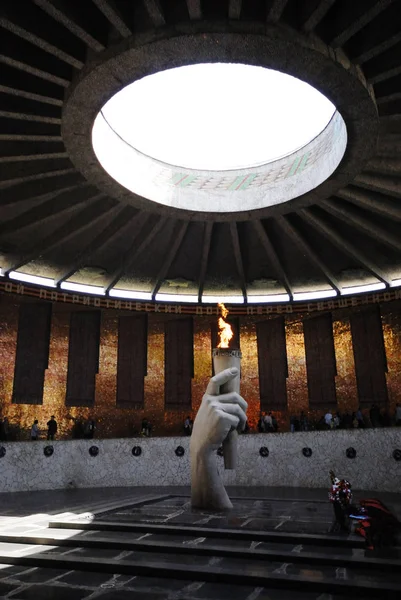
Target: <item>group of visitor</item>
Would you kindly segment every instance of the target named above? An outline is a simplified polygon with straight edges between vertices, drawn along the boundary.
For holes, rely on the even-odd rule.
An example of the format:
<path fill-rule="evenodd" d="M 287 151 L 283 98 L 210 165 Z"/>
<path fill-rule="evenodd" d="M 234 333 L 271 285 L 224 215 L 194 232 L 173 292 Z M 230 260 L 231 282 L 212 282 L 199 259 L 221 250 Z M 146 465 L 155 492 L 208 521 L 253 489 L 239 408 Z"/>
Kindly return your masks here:
<path fill-rule="evenodd" d="M 393 418 L 387 409 L 380 409 L 379 405 L 373 403 L 369 411 L 369 415 L 363 414 L 361 406 L 357 411 L 341 413 L 339 411 L 333 412 L 329 410 L 316 421 L 310 420 L 303 410 L 299 417 L 295 416 L 290 416 L 290 428 L 291 432 L 301 431 L 322 430 L 348 429 L 359 428 L 361 429 L 370 427 L 375 428 L 380 427 L 401 426 L 401 405 L 397 403 Z"/>
<path fill-rule="evenodd" d="M 276 418 L 274 414 L 270 410 L 270 412 L 261 413 L 257 424 L 257 428 L 260 433 L 273 433 L 278 431 L 278 423 Z"/>
<path fill-rule="evenodd" d="M 8 417 L 0 417 L 0 441 L 6 442 L 15 439 L 15 431 L 12 431 L 16 428 L 9 424 Z M 57 423 L 54 416 L 51 416 L 51 418 L 47 423 L 47 440 L 53 440 L 55 435 L 57 432 Z M 35 441 L 39 439 L 41 432 L 39 426 L 39 422 L 36 418 L 30 429 L 30 440 Z"/>
<path fill-rule="evenodd" d="M 151 436 L 152 428 L 153 428 L 152 424 L 149 419 L 144 418 L 142 421 L 140 435 L 142 437 L 149 437 Z"/>
<path fill-rule="evenodd" d="M 73 439 L 93 439 L 95 433 L 96 425 L 95 421 L 91 417 L 87 419 L 81 417 L 72 418 L 74 422 L 71 434 Z"/>
<path fill-rule="evenodd" d="M 38 441 L 41 437 L 50 441 L 54 440 L 58 430 L 58 425 L 54 415 L 52 415 L 50 419 L 46 424 L 46 427 L 41 428 L 38 419 L 35 419 L 29 430 L 29 439 L 32 441 Z M 77 418 L 73 418 L 74 424 L 71 432 L 73 439 L 81 439 L 79 438 L 93 439 L 96 427 L 94 419 L 90 419 L 85 420 L 80 417 Z M 18 439 L 19 435 L 15 433 L 18 428 L 14 425 L 10 425 L 8 417 L 0 418 L 0 441 L 10 441 Z"/>
<path fill-rule="evenodd" d="M 191 417 L 189 416 L 187 416 L 184 422 L 184 433 L 185 435 L 190 436 L 192 433 L 193 425 L 193 421 Z"/>
<path fill-rule="evenodd" d="M 0 441 L 7 441 L 9 436 L 9 422 L 7 417 L 2 418 L 1 416 L 0 418 Z"/>
<path fill-rule="evenodd" d="M 57 423 L 53 414 L 50 419 L 47 423 L 47 440 L 53 440 L 57 432 Z M 31 429 L 31 441 L 35 441 L 39 439 L 40 431 L 39 426 L 39 422 L 36 418 L 34 422 Z"/>
<path fill-rule="evenodd" d="M 290 431 L 293 433 L 297 431 L 308 431 L 311 429 L 311 425 L 307 416 L 302 410 L 299 417 L 294 416 L 290 416 Z"/>
<path fill-rule="evenodd" d="M 347 479 L 341 479 L 335 476 L 334 471 L 330 471 L 331 487 L 329 494 L 329 499 L 333 506 L 335 519 L 331 529 L 331 533 L 343 532 L 347 534 L 354 533 L 364 537 L 366 544 L 365 548 L 369 552 L 378 551 L 397 546 L 399 542 L 399 534 L 401 530 L 401 524 L 396 516 L 378 498 L 368 498 L 360 499 L 358 503 L 353 504 L 351 484 Z"/>
<path fill-rule="evenodd" d="M 310 419 L 303 410 L 298 416 L 292 415 L 290 419 L 290 432 L 321 430 L 388 427 L 394 425 L 401 426 L 401 404 L 397 403 L 392 417 L 387 409 L 382 409 L 374 402 L 369 411 L 369 415 L 363 413 L 360 406 L 357 411 L 341 413 L 339 411 L 333 412 L 329 410 L 317 420 Z M 92 439 L 95 434 L 96 424 L 94 419 L 73 418 L 74 424 L 71 436 L 75 439 Z M 48 430 L 41 430 L 38 419 L 35 419 L 31 427 L 29 436 L 32 441 L 40 439 L 41 435 L 45 436 L 47 440 L 54 440 L 57 433 L 58 427 L 53 414 L 46 425 Z M 261 413 L 257 425 L 257 431 L 261 433 L 273 433 L 278 431 L 277 417 L 270 411 Z M 10 425 L 8 418 L 0 416 L 0 441 L 5 442 L 19 438 L 15 431 L 16 425 Z M 153 426 L 149 419 L 143 418 L 138 435 L 145 437 L 151 437 Z M 183 423 L 184 435 L 191 436 L 193 428 L 193 419 L 188 415 Z M 251 431 L 247 420 L 244 430 L 240 433 L 247 433 Z"/>
<path fill-rule="evenodd" d="M 57 432 L 57 423 L 55 419 L 54 414 L 47 423 L 47 440 L 53 440 Z M 31 441 L 36 441 L 39 439 L 41 431 L 40 431 L 38 419 L 35 419 L 30 432 L 30 437 Z"/>

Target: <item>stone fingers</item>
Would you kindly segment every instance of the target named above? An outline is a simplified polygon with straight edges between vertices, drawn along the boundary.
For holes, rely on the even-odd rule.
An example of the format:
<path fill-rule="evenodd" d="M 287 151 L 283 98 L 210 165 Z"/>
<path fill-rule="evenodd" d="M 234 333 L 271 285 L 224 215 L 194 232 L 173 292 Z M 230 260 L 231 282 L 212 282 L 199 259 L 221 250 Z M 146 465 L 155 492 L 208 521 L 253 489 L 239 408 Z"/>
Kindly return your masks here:
<path fill-rule="evenodd" d="M 227 369 L 217 374 L 210 379 L 206 392 L 206 394 L 215 396 L 219 395 L 220 387 L 224 384 L 238 376 L 238 369 L 234 367 L 230 369 Z"/>
<path fill-rule="evenodd" d="M 246 401 L 236 392 L 230 392 L 223 394 L 219 395 L 217 399 L 219 403 L 226 404 L 235 404 L 240 406 L 242 410 L 242 411 L 246 412 L 248 407 L 248 405 Z"/>
<path fill-rule="evenodd" d="M 224 438 L 227 434 L 230 430 L 232 430 L 237 429 L 240 422 L 240 421 L 239 417 L 234 414 L 231 414 L 222 408 L 217 410 L 216 411 L 220 418 L 224 420 L 225 425 L 225 429 Z"/>
<path fill-rule="evenodd" d="M 235 417 L 237 421 L 235 427 L 236 429 L 239 424 L 241 431 L 244 427 L 247 419 L 246 415 L 244 411 L 239 404 L 228 403 L 220 404 L 219 410 L 222 411 L 231 417 Z"/>

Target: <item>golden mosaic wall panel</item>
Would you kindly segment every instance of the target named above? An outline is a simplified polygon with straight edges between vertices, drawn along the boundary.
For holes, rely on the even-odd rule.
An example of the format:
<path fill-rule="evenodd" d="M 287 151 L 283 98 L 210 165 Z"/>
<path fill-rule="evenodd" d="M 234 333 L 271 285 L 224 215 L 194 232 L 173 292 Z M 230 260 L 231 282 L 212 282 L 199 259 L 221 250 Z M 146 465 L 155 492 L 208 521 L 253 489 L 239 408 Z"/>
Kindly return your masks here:
<path fill-rule="evenodd" d="M 124 437 L 138 434 L 142 417 L 152 420 L 154 435 L 182 434 L 182 424 L 189 411 L 164 411 L 164 321 L 174 316 L 149 314 L 148 345 L 148 374 L 145 380 L 145 399 L 144 410 L 116 408 L 116 379 L 118 311 L 102 310 L 99 370 L 96 382 L 96 400 L 93 408 L 65 407 L 69 323 L 72 306 L 54 303 L 53 308 L 49 362 L 45 377 L 43 405 L 15 405 L 11 404 L 16 346 L 19 302 L 24 301 L 15 296 L 0 295 L 0 416 L 8 416 L 10 424 L 21 427 L 20 439 L 28 439 L 30 427 L 36 417 L 43 432 L 50 417 L 54 414 L 59 425 L 59 438 L 70 437 L 74 419 L 92 417 L 97 423 L 97 437 Z M 287 381 L 288 412 L 276 413 L 281 431 L 289 430 L 289 415 L 298 415 L 302 409 L 313 418 L 319 416 L 309 411 L 304 341 L 301 315 L 291 314 L 286 319 L 286 333 L 289 373 Z M 341 309 L 333 312 L 334 339 L 337 365 L 336 384 L 339 412 L 356 411 L 358 404 L 349 317 L 349 309 Z M 243 356 L 242 365 L 241 392 L 249 404 L 249 421 L 251 428 L 255 430 L 260 413 L 256 329 L 256 322 L 262 317 L 242 317 L 240 337 Z M 389 370 L 387 376 L 391 414 L 396 403 L 401 401 L 401 303 L 396 301 L 382 306 L 383 329 Z M 216 317 L 200 317 L 194 317 L 194 364 L 195 376 L 192 383 L 192 417 L 196 414 L 211 373 L 211 319 Z"/>

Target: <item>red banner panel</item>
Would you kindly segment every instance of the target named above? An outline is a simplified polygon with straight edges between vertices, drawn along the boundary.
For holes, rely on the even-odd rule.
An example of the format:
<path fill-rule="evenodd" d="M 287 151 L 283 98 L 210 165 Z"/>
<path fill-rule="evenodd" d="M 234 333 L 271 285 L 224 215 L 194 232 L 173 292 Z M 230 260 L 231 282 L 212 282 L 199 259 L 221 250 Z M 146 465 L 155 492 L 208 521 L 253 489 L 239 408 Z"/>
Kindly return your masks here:
<path fill-rule="evenodd" d="M 144 378 L 147 373 L 147 315 L 121 316 L 118 323 L 118 348 L 117 371 L 117 394 L 116 405 L 122 408 L 143 408 L 144 402 Z"/>
<path fill-rule="evenodd" d="M 380 309 L 380 305 L 374 305 L 352 313 L 350 318 L 352 339 L 358 394 L 359 404 L 365 406 L 374 404 L 388 404 L 388 396 L 386 376 L 387 366 Z"/>
<path fill-rule="evenodd" d="M 336 373 L 337 375 L 332 321 L 332 317 L 331 313 L 325 313 L 316 317 L 308 318 L 303 321 L 304 336 L 309 402 L 310 408 L 323 410 L 336 408 L 337 404 L 335 380 Z"/>
<path fill-rule="evenodd" d="M 66 406 L 93 406 L 95 399 L 95 392 L 96 374 L 98 373 L 99 363 L 100 323 L 100 311 L 75 311 L 71 313 L 70 326 L 67 383 Z"/>
<path fill-rule="evenodd" d="M 260 322 L 256 324 L 257 337 L 259 380 L 260 392 L 260 404 L 261 410 L 286 410 L 287 406 L 287 398 L 286 379 L 288 376 L 288 370 L 286 344 L 285 323 L 284 317 L 280 317 Z"/>
<path fill-rule="evenodd" d="M 45 372 L 48 367 L 52 305 L 46 302 L 34 303 L 27 302 L 20 305 L 19 314 L 17 344 L 13 388 L 12 402 L 18 404 L 42 404 Z"/>
<path fill-rule="evenodd" d="M 165 408 L 170 409 L 191 408 L 192 401 L 191 394 L 191 381 L 194 375 L 193 329 L 193 318 L 185 318 L 165 322 Z"/>

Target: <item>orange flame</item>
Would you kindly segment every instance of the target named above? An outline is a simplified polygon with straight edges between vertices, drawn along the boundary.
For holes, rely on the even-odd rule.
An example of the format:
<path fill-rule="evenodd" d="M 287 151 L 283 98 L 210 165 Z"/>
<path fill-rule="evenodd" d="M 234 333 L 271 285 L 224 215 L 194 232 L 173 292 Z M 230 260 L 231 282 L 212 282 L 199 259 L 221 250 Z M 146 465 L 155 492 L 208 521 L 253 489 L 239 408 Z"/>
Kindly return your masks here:
<path fill-rule="evenodd" d="M 232 339 L 233 335 L 232 327 L 225 320 L 229 312 L 223 303 L 218 303 L 218 307 L 220 310 L 222 315 L 218 320 L 218 327 L 219 331 L 218 332 L 219 342 L 217 346 L 219 348 L 228 348 L 230 340 Z"/>

